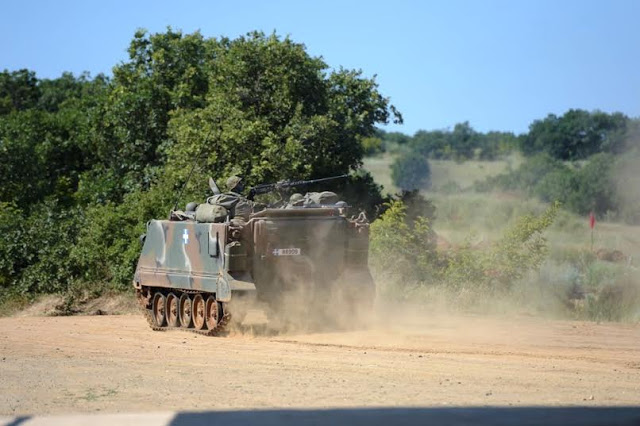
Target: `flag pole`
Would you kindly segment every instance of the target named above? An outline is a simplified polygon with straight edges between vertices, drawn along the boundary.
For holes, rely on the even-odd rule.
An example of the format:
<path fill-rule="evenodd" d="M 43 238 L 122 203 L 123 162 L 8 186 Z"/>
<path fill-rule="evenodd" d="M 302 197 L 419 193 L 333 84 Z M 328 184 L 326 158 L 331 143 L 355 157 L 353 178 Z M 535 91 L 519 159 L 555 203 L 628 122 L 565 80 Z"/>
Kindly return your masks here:
<path fill-rule="evenodd" d="M 589 224 L 591 231 L 591 252 L 593 252 L 594 237 L 595 217 L 593 211 L 591 211 L 589 217 Z"/>

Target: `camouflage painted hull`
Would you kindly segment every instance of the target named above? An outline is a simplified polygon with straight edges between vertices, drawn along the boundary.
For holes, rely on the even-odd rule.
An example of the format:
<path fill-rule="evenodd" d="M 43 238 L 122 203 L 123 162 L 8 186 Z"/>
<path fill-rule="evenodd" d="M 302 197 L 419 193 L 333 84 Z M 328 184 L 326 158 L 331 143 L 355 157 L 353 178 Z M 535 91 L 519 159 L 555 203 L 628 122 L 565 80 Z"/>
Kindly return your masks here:
<path fill-rule="evenodd" d="M 139 291 L 141 303 L 149 312 L 151 325 L 159 328 L 171 326 L 204 330 L 213 328 L 231 315 L 226 304 L 236 298 L 264 301 L 276 311 L 284 295 L 295 291 L 305 294 L 309 303 L 333 303 L 337 299 L 371 304 L 375 293 L 375 287 L 368 269 L 368 222 L 361 218 L 357 220 L 349 219 L 337 208 L 301 208 L 297 209 L 269 209 L 252 215 L 248 221 L 227 221 L 223 223 L 200 223 L 194 220 L 173 221 L 169 220 L 153 220 L 149 222 L 143 248 L 134 277 L 134 286 Z M 210 320 L 208 328 L 197 315 Z M 183 304 L 191 304 L 185 309 Z"/>

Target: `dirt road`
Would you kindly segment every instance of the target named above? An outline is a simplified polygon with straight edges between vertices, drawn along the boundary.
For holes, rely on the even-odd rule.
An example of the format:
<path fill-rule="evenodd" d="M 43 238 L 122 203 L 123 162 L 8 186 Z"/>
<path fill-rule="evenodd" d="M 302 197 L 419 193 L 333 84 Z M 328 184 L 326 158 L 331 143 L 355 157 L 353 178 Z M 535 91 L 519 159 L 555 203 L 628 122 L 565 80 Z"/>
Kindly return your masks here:
<path fill-rule="evenodd" d="M 165 410 L 191 410 L 310 407 L 479 406 L 640 405 L 640 324 L 603 324 L 554 321 L 526 318 L 436 317 L 400 321 L 360 331 L 266 336 L 253 336 L 236 333 L 224 338 L 209 338 L 185 332 L 151 332 L 141 315 L 117 316 L 0 318 L 0 415 L 94 412 L 138 412 Z"/>

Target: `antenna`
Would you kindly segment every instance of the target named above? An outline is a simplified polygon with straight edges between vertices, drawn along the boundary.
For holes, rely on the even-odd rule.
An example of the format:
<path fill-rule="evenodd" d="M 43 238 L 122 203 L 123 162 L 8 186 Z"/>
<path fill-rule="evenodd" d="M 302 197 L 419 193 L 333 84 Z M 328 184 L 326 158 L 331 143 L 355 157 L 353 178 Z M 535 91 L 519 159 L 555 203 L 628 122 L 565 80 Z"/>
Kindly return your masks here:
<path fill-rule="evenodd" d="M 176 211 L 181 196 L 194 171 L 197 164 L 203 154 L 204 154 L 206 146 L 206 142 L 208 141 L 209 137 L 213 131 L 213 129 L 210 129 L 204 140 L 206 141 L 201 148 L 200 152 L 196 157 L 188 176 L 181 188 L 176 199 L 174 206 L 172 211 Z M 221 130 L 221 125 L 220 128 Z"/>

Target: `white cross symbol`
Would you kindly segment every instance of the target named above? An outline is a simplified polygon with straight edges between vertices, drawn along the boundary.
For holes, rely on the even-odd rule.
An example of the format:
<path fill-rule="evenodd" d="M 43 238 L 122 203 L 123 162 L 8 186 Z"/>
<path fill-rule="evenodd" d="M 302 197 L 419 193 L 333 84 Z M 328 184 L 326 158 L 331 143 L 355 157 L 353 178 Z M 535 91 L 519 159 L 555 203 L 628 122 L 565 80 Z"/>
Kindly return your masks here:
<path fill-rule="evenodd" d="M 188 243 L 189 237 L 188 230 L 186 229 L 184 229 L 182 237 L 185 245 Z"/>

